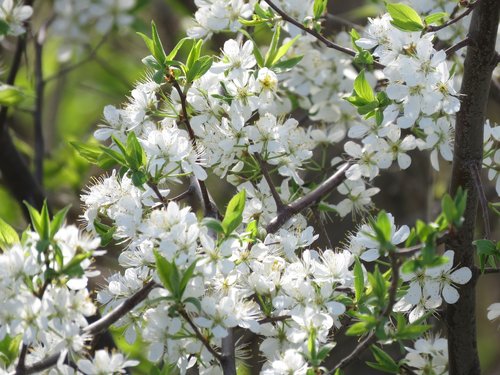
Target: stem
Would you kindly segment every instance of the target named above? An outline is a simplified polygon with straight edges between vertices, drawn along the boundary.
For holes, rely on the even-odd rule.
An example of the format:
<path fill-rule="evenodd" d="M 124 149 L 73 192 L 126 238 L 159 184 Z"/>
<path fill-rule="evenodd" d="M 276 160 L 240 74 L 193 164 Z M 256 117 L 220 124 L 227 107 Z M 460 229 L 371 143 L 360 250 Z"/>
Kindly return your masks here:
<path fill-rule="evenodd" d="M 496 61 L 495 45 L 499 20 L 500 4 L 499 0 L 481 0 L 471 4 L 475 9 L 472 16 L 469 34 L 472 44 L 468 46 L 464 66 L 464 73 L 461 90 L 461 108 L 457 115 L 455 143 L 450 193 L 453 197 L 460 186 L 468 191 L 463 225 L 448 237 L 447 248 L 455 249 L 455 265 L 465 266 L 474 269 L 474 258 L 475 250 L 472 244 L 474 236 L 478 203 L 478 192 L 475 186 L 471 166 L 481 166 L 483 151 L 483 135 L 485 115 L 493 69 Z M 447 305 L 446 321 L 448 329 L 449 375 L 468 375 L 481 373 L 477 346 L 475 304 L 475 282 L 470 282 L 460 288 L 460 298 L 456 304 Z"/>
<path fill-rule="evenodd" d="M 184 309 L 179 309 L 179 313 L 186 321 L 193 330 L 196 336 L 203 344 L 210 353 L 222 364 L 223 358 L 221 354 L 216 351 L 215 350 L 210 344 L 207 338 L 202 334 L 198 328 L 194 323 L 188 314 Z"/>
<path fill-rule="evenodd" d="M 459 50 L 471 44 L 471 39 L 468 37 L 467 37 L 450 47 L 445 50 L 446 56 L 449 57 Z"/>
<path fill-rule="evenodd" d="M 283 20 L 288 22 L 292 24 L 300 29 L 313 36 L 327 47 L 344 53 L 349 55 L 355 57 L 357 53 L 353 50 L 339 45 L 331 41 L 318 32 L 312 29 L 306 27 L 296 20 L 291 17 L 282 10 L 277 6 L 270 0 L 262 0 L 265 2 L 277 13 L 281 16 Z M 376 68 L 381 69 L 385 68 L 384 65 L 377 62 L 372 63 Z"/>
<path fill-rule="evenodd" d="M 265 162 L 260 156 L 257 152 L 253 155 L 259 164 L 262 173 L 270 189 L 272 195 L 277 207 L 277 211 L 278 213 L 282 211 L 284 207 L 284 205 L 278 193 L 270 175 Z"/>
<path fill-rule="evenodd" d="M 426 29 L 427 32 L 435 32 L 445 28 L 453 24 L 454 24 L 471 13 L 479 2 L 481 0 L 477 0 L 473 3 L 468 5 L 466 10 L 458 16 L 451 19 L 445 23 L 441 25 L 437 26 L 428 26 Z"/>
<path fill-rule="evenodd" d="M 182 113 L 182 119 L 185 124 L 193 147 L 196 152 L 197 148 L 197 144 L 195 135 L 190 123 L 189 118 L 187 111 L 187 105 L 186 96 L 182 90 L 179 84 L 174 77 L 169 75 L 168 77 L 179 96 L 181 101 Z M 202 196 L 205 213 L 204 217 L 205 216 L 212 217 L 216 218 L 218 215 L 217 211 L 211 201 L 204 181 L 198 180 L 198 181 Z"/>
<path fill-rule="evenodd" d="M 347 162 L 334 174 L 315 189 L 302 197 L 289 204 L 284 206 L 283 210 L 277 214 L 266 227 L 267 233 L 274 233 L 288 220 L 297 213 L 319 201 L 339 185 L 345 180 L 345 173 L 352 163 Z"/>

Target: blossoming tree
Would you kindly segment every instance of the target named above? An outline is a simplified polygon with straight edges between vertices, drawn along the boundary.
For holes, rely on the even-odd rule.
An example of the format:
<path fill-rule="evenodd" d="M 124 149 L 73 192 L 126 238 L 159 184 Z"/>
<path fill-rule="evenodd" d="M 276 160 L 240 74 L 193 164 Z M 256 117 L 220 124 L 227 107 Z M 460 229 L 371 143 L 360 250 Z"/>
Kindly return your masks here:
<path fill-rule="evenodd" d="M 154 22 L 149 35 L 140 34 L 151 54 L 143 58 L 145 74 L 122 107 L 105 106 L 104 121 L 94 135 L 102 144 L 77 142 L 72 144 L 84 159 L 108 171 L 82 191 L 84 229 L 65 223 L 67 209 L 51 214 L 40 189 L 44 143 L 37 143 L 34 178 L 18 157 L 7 130 L 8 110 L 17 103 L 20 89 L 14 85 L 32 14 L 31 2 L 1 0 L 0 7 L 1 38 L 19 39 L 11 70 L 0 91 L 2 143 L 12 159 L 0 168 L 15 197 L 25 202 L 32 225 L 21 234 L 0 220 L 0 374 L 121 374 L 139 363 L 115 351 L 97 350 L 88 344 L 113 325 L 120 326 L 128 343 L 141 342 L 152 373 L 236 374 L 247 363 L 258 363 L 261 374 L 340 374 L 365 350 L 373 354 L 368 366 L 393 374 L 480 374 L 475 331 L 475 282 L 482 274 L 499 272 L 500 244 L 491 238 L 489 215 L 499 215 L 498 203 L 487 203 L 480 172 L 485 168 L 500 195 L 500 129 L 486 119 L 485 110 L 493 71 L 500 59 L 495 49 L 500 8 L 498 0 L 388 2 L 381 10 L 381 15 L 347 32 L 326 38 L 327 0 L 198 0 L 194 24 L 172 50 L 165 50 Z M 416 151 L 426 153 L 437 172 L 444 161 L 453 161 L 449 195 L 442 197 L 442 213 L 430 222 L 418 220 L 413 228 L 396 225 L 397 218 L 372 204 L 372 196 L 383 193 L 373 180 L 389 168 L 407 169 Z M 35 31 L 35 50 L 40 52 L 47 32 L 65 35 L 59 58 L 68 59 L 87 38 L 79 30 L 89 25 L 103 35 L 115 25 L 129 26 L 135 1 L 55 1 L 53 18 Z M 122 271 L 110 276 L 94 298 L 87 288 L 87 279 L 97 275 L 92 262 L 110 243 L 119 246 Z M 315 245 L 320 235 L 327 244 L 329 233 L 321 224 L 321 215 L 362 217 L 356 231 L 346 234 L 342 247 Z M 232 184 L 233 193 L 226 206 L 213 201 L 208 178 Z M 337 360 L 335 343 L 345 335 L 359 339 L 346 356 Z M 205 53 L 204 45 L 216 33 L 226 37 L 220 54 Z M 43 78 L 35 65 L 36 113 L 43 108 Z M 434 317 L 446 321 L 446 335 L 431 332 Z M 500 316 L 499 303 L 494 303 L 482 314 L 492 321 Z M 474 229 L 479 205 L 484 222 L 484 233 L 478 237 Z M 330 160 L 326 157 L 339 144 L 345 150 Z M 268 43 L 257 36 L 256 30 L 267 30 Z M 258 354 L 245 349 L 248 343 L 257 343 Z M 35 116 L 35 130 L 42 134 L 41 120 Z M 13 175 L 8 163 L 24 166 Z M 325 155 L 320 162 L 313 156 L 316 150 Z M 467 47 L 465 62 L 457 52 Z M 100 307 L 102 316 L 90 320 Z"/>

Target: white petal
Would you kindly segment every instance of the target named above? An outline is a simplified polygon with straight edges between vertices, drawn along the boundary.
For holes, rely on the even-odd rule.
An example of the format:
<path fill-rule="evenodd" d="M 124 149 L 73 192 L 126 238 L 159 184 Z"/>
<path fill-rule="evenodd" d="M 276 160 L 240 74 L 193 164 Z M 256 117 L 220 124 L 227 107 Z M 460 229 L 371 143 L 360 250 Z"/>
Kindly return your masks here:
<path fill-rule="evenodd" d="M 445 285 L 443 288 L 443 297 L 448 304 L 453 304 L 457 302 L 459 298 L 459 294 L 457 290 L 453 287 L 450 285 Z"/>
<path fill-rule="evenodd" d="M 472 277 L 472 273 L 470 269 L 467 267 L 463 267 L 453 272 L 450 276 L 450 278 L 454 283 L 463 285 L 467 283 Z"/>

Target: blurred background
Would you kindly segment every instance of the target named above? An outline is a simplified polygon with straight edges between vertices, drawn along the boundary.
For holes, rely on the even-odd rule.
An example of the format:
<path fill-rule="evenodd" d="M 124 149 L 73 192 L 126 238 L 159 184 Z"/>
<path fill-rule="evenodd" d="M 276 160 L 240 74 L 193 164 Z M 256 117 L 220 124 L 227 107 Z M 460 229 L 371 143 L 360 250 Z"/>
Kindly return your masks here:
<path fill-rule="evenodd" d="M 45 143 L 43 178 L 43 189 L 54 210 L 71 204 L 69 220 L 78 223 L 81 212 L 79 196 L 83 188 L 104 172 L 90 165 L 75 152 L 69 143 L 76 140 L 92 142 L 92 134 L 102 119 L 103 108 L 108 104 L 120 106 L 136 82 L 144 76 L 144 66 L 141 61 L 148 53 L 141 38 L 135 32 L 149 33 L 151 19 L 156 22 L 165 50 L 170 50 L 185 33 L 185 28 L 197 8 L 192 0 L 151 0 L 125 1 L 127 18 L 116 22 L 123 25 L 109 28 L 105 25 L 82 28 L 80 36 L 69 24 L 61 24 L 54 9 L 68 17 L 64 12 L 76 12 L 78 8 L 67 9 L 64 1 L 35 1 L 32 32 L 47 28 L 48 33 L 43 46 L 42 69 L 45 84 L 42 120 Z M 405 171 L 386 171 L 374 182 L 383 191 L 374 198 L 375 205 L 393 214 L 398 225 L 413 225 L 417 218 L 432 220 L 440 210 L 440 198 L 448 189 L 450 165 L 441 162 L 441 173 L 436 173 L 430 166 L 428 155 L 417 151 L 412 154 L 413 164 Z M 34 117 L 36 76 L 34 75 L 35 47 L 31 43 L 27 47 L 28 52 L 15 83 L 24 89 L 24 99 L 9 115 L 8 126 L 16 148 L 31 170 L 34 171 Z M 491 303 L 500 301 L 500 275 L 487 275 L 479 278 L 477 311 L 479 350 L 484 374 L 500 374 L 500 333 L 497 322 L 489 322 L 486 318 L 486 309 Z M 366 24 L 366 17 L 376 15 L 381 8 L 372 1 L 329 1 L 329 13 L 359 24 Z M 0 217 L 22 231 L 27 224 L 20 206 L 6 187 L 0 175 Z M 333 245 L 341 246 L 346 234 L 357 225 L 350 216 L 343 219 L 331 216 L 326 223 Z M 7 39 L 1 43 L 1 76 L 4 81 L 14 54 L 16 41 Z M 111 249 L 99 262 L 103 279 L 118 269 L 116 259 L 119 249 Z M 226 203 L 228 195 L 218 180 L 209 181 L 208 186 L 220 208 Z M 377 374 L 362 364 L 371 357 L 367 352 L 359 361 L 346 370 L 346 374 Z M 340 334 L 335 350 L 335 357 L 343 357 L 355 344 L 351 338 L 345 340 Z M 498 121 L 500 116 L 499 96 L 490 95 L 489 118 Z M 207 47 L 217 52 L 229 34 L 215 36 Z M 499 217 L 491 215 L 492 238 L 500 239 Z M 497 199 L 494 187 L 489 183 L 484 187 L 489 201 Z M 343 29 L 339 24 L 326 22 L 326 34 Z M 119 346 L 127 346 L 117 330 L 114 336 Z M 135 355 L 141 356 L 142 347 L 130 348 Z M 148 373 L 147 367 L 140 366 L 135 373 Z M 479 214 L 478 235 L 482 233 L 482 220 Z M 331 157 L 337 156 L 342 152 L 341 148 L 332 151 Z M 326 247 L 326 243 L 316 242 L 317 247 Z M 445 327 L 436 326 L 436 332 L 444 331 Z M 99 287 L 101 280 L 95 280 L 95 288 Z M 106 32 L 99 33 L 99 26 Z"/>

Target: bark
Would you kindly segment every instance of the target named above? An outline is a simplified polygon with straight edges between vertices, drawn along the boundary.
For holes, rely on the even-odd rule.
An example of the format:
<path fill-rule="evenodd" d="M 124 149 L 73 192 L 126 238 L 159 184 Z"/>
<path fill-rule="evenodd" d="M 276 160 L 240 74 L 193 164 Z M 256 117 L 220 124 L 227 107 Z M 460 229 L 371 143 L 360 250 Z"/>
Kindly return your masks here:
<path fill-rule="evenodd" d="M 492 73 L 498 59 L 495 47 L 499 18 L 500 0 L 479 0 L 472 16 L 469 32 L 471 43 L 468 47 L 464 65 L 464 74 L 461 90 L 461 109 L 457 115 L 453 165 L 450 192 L 453 196 L 460 186 L 467 190 L 468 196 L 463 225 L 450 237 L 447 246 L 455 251 L 455 265 L 465 266 L 475 270 L 473 244 L 478 204 L 478 193 L 474 185 L 473 171 L 475 167 L 481 168 L 483 152 L 483 129 Z M 467 375 L 480 374 L 480 366 L 477 347 L 475 304 L 475 279 L 460 289 L 460 299 L 456 304 L 448 305 L 446 320 L 448 332 L 449 370 L 450 375 Z"/>

